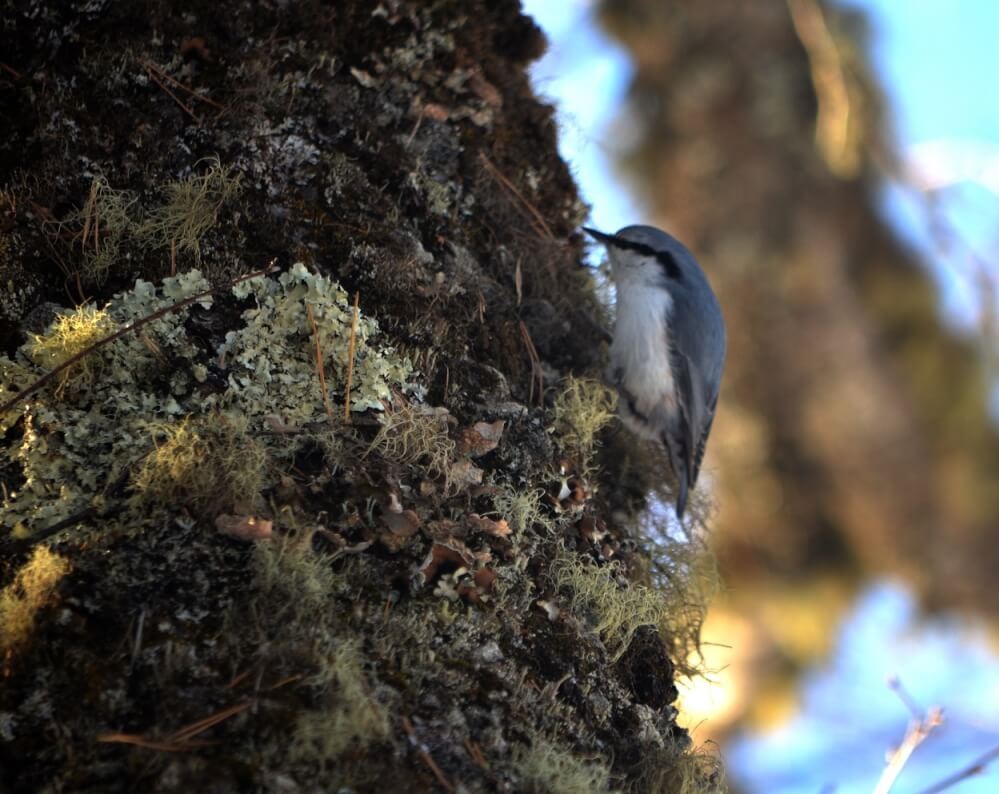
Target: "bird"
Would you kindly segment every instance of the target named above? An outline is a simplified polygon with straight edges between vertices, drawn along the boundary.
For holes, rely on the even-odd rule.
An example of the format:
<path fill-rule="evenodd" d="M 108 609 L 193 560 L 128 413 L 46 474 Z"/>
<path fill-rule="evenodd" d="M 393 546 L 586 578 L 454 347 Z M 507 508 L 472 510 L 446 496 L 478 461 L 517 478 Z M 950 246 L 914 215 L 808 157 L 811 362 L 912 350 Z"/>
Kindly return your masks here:
<path fill-rule="evenodd" d="M 678 519 L 682 521 L 689 493 L 695 487 L 717 404 L 726 354 L 726 332 L 720 304 L 696 258 L 678 239 L 656 227 L 632 224 L 611 235 L 585 226 L 582 230 L 606 247 L 616 290 L 616 317 L 606 376 L 619 395 L 619 415 L 624 425 L 639 436 L 663 444 L 677 483 L 675 510 Z"/>

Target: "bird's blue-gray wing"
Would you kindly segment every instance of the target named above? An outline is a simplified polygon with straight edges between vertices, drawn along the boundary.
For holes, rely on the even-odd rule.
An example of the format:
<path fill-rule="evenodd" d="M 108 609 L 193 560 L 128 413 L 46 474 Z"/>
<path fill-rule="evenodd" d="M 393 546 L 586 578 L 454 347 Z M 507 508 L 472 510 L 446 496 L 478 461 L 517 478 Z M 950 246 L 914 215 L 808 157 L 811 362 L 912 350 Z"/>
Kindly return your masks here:
<path fill-rule="evenodd" d="M 682 515 L 682 506 L 685 502 L 687 489 L 695 486 L 714 416 L 725 353 L 725 331 L 719 310 L 712 294 L 707 300 L 694 302 L 681 290 L 674 290 L 673 311 L 666 326 L 670 345 L 670 363 L 676 391 L 677 412 L 666 442 L 678 484 L 678 515 Z"/>

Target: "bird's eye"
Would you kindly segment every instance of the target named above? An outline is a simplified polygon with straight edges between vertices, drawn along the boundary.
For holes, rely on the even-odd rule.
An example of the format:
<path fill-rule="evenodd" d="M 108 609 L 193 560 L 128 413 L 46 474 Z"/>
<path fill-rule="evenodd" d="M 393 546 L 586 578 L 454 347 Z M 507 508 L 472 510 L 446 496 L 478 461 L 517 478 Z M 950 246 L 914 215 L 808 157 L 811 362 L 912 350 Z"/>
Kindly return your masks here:
<path fill-rule="evenodd" d="M 664 251 L 659 251 L 655 253 L 655 258 L 664 269 L 668 278 L 678 280 L 682 280 L 682 273 L 678 264 L 675 258 L 671 253 Z"/>

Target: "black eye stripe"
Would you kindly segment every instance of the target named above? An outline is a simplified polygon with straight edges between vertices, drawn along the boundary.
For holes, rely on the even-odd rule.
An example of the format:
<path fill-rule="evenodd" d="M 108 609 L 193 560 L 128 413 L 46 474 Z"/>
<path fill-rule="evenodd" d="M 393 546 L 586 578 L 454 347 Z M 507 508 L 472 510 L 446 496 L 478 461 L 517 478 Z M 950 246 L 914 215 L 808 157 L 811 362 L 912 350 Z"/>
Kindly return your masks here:
<path fill-rule="evenodd" d="M 667 277 L 677 280 L 682 280 L 682 273 L 674 257 L 667 252 L 655 250 L 644 244 L 615 237 L 612 243 L 616 248 L 633 252 L 656 259 L 666 272 Z"/>

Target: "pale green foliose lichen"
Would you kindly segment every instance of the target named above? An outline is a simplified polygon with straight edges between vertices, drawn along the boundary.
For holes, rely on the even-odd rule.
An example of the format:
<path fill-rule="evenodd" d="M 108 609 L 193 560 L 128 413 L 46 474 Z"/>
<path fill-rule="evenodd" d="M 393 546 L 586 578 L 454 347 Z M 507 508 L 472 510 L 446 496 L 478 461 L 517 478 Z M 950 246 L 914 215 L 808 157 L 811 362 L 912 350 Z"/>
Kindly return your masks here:
<path fill-rule="evenodd" d="M 257 278 L 238 284 L 234 291 L 238 297 L 253 297 L 257 306 L 243 312 L 244 327 L 228 333 L 219 352 L 231 359 L 228 391 L 223 398 L 262 409 L 264 414 L 278 414 L 286 423 L 297 424 L 320 420 L 324 412 L 315 360 L 315 339 L 306 307 L 311 307 L 324 359 L 326 382 L 340 398 L 346 381 L 353 310 L 346 292 L 334 282 L 310 273 L 300 262 L 277 278 Z M 372 318 L 358 317 L 351 398 L 351 411 L 382 410 L 393 385 L 403 385 L 411 371 L 410 362 L 372 344 L 378 332 L 377 323 Z"/>
<path fill-rule="evenodd" d="M 22 437 L 2 443 L 0 452 L 19 465 L 25 481 L 3 495 L 0 523 L 19 533 L 30 533 L 90 507 L 101 507 L 106 490 L 135 468 L 152 449 L 150 426 L 216 411 L 243 419 L 277 458 L 291 453 L 286 438 L 271 444 L 266 431 L 274 420 L 298 428 L 327 419 L 316 363 L 316 345 L 307 305 L 315 320 L 331 404 L 343 405 L 353 310 L 345 290 L 298 264 L 285 273 L 243 281 L 232 289 L 237 299 L 254 301 L 241 315 L 242 326 L 229 332 L 215 351 L 188 334 L 186 323 L 191 307 L 174 311 L 88 354 L 101 358 L 100 377 L 85 388 L 71 389 L 60 397 L 53 388 L 43 389 L 0 418 L 0 438 L 6 439 L 20 416 L 24 417 Z M 410 362 L 378 342 L 378 325 L 372 318 L 358 317 L 350 406 L 353 411 L 383 408 L 393 389 L 406 389 L 411 370 Z M 209 285 L 197 270 L 166 279 L 160 287 L 139 279 L 132 290 L 116 295 L 105 309 L 120 328 L 208 290 Z M 5 402 L 46 372 L 31 356 L 26 343 L 12 359 L 0 356 L 0 403 Z M 213 366 L 227 371 L 227 383 L 207 390 L 204 385 Z M 209 310 L 213 304 L 208 293 L 193 303 Z"/>

